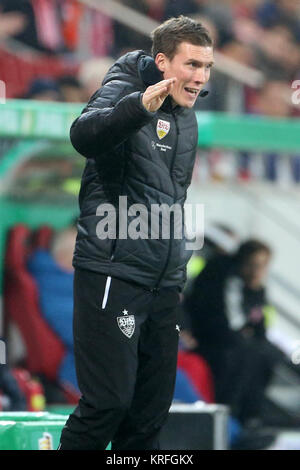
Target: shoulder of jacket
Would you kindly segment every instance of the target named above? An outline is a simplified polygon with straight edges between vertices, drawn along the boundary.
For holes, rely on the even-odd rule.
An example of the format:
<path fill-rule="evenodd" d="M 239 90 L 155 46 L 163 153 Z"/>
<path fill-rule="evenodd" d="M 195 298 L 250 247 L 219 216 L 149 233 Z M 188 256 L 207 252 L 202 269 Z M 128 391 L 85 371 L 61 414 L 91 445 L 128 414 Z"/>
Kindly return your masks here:
<path fill-rule="evenodd" d="M 95 107 L 112 106 L 125 96 L 136 91 L 142 91 L 146 88 L 140 76 L 138 69 L 138 64 L 141 57 L 145 56 L 145 52 L 141 50 L 135 50 L 137 51 L 132 51 L 122 56 L 111 66 L 103 80 L 102 85 L 94 94 L 90 99 L 87 107 Z"/>
<path fill-rule="evenodd" d="M 127 95 L 136 91 L 141 91 L 141 89 L 134 81 L 126 80 L 121 80 L 115 79 L 102 86 L 92 97 L 88 103 L 87 107 L 100 107 L 98 108 L 109 107 L 115 105 L 120 99 Z"/>

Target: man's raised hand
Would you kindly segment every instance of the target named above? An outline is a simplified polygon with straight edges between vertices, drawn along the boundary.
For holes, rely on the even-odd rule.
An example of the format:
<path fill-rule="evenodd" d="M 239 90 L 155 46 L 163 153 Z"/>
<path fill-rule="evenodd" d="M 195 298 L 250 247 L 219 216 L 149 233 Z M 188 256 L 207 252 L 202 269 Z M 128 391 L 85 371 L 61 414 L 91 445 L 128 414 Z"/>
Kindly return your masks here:
<path fill-rule="evenodd" d="M 142 102 L 144 106 L 148 111 L 153 112 L 157 111 L 162 105 L 167 96 L 171 93 L 174 84 L 177 78 L 172 78 L 170 79 L 163 80 L 153 85 L 148 87 L 145 91 L 142 98 Z"/>

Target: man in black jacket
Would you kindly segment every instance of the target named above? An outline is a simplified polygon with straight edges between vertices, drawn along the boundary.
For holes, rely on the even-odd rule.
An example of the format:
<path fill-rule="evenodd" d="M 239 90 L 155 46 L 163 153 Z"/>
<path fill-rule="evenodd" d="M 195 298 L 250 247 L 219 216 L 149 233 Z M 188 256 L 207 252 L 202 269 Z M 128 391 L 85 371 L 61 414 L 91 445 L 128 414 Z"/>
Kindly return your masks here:
<path fill-rule="evenodd" d="M 250 239 L 240 245 L 236 253 L 228 255 L 224 254 L 218 254 L 208 261 L 207 265 L 194 281 L 189 291 L 185 297 L 184 305 L 193 340 L 195 350 L 209 362 L 214 378 L 216 401 L 230 405 L 233 416 L 239 419 L 243 424 L 252 419 L 259 417 L 265 390 L 271 379 L 274 367 L 279 360 L 283 357 L 282 352 L 269 342 L 266 336 L 266 320 L 272 309 L 268 304 L 265 285 L 267 273 L 271 258 L 271 250 L 267 245 L 258 240 Z"/>
<path fill-rule="evenodd" d="M 104 449 L 111 440 L 113 449 L 159 449 L 158 434 L 167 416 L 172 399 L 176 372 L 178 339 L 177 310 L 180 289 L 184 286 L 186 265 L 191 253 L 185 249 L 184 227 L 182 213 L 178 215 L 178 208 L 182 210 L 191 179 L 197 144 L 197 124 L 192 108 L 209 77 L 213 59 L 212 41 L 206 29 L 200 24 L 186 17 L 169 19 L 153 32 L 152 58 L 141 51 L 131 52 L 120 58 L 109 70 L 102 84 L 71 128 L 71 140 L 74 147 L 87 159 L 79 197 L 80 213 L 78 232 L 73 264 L 75 268 L 74 295 L 74 337 L 77 377 L 82 396 L 78 406 L 67 422 L 62 434 L 60 449 Z M 167 212 L 173 206 L 176 210 Z"/>

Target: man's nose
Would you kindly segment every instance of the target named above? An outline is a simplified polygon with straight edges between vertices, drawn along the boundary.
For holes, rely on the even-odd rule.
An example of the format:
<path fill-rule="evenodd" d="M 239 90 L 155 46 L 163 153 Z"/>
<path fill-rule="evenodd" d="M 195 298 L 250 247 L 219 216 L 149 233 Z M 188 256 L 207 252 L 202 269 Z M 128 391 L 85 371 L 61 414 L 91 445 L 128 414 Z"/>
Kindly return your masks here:
<path fill-rule="evenodd" d="M 206 83 L 207 79 L 206 71 L 204 67 L 202 68 L 198 68 L 195 72 L 194 77 L 194 81 L 198 84 L 202 84 Z"/>

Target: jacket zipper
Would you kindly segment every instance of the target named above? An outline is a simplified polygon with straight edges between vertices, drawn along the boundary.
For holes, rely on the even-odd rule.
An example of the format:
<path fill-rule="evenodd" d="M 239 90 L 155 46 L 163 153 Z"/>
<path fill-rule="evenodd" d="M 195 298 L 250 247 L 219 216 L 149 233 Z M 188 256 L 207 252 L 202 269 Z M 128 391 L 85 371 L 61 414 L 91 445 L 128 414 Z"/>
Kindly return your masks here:
<path fill-rule="evenodd" d="M 170 260 L 174 231 L 174 214 L 175 213 L 171 212 L 170 221 L 171 227 L 170 234 L 170 238 L 167 258 L 163 269 L 157 282 L 153 290 L 151 291 L 156 292 L 159 290 L 159 285 L 167 269 Z M 177 197 L 177 192 L 173 177 L 173 170 L 177 152 L 178 142 L 180 132 L 179 129 L 178 125 L 177 118 L 174 112 L 172 112 L 172 115 L 174 119 L 176 130 L 176 135 L 177 137 L 172 159 L 170 171 L 170 175 L 172 180 L 174 191 L 174 203 L 176 203 Z"/>

